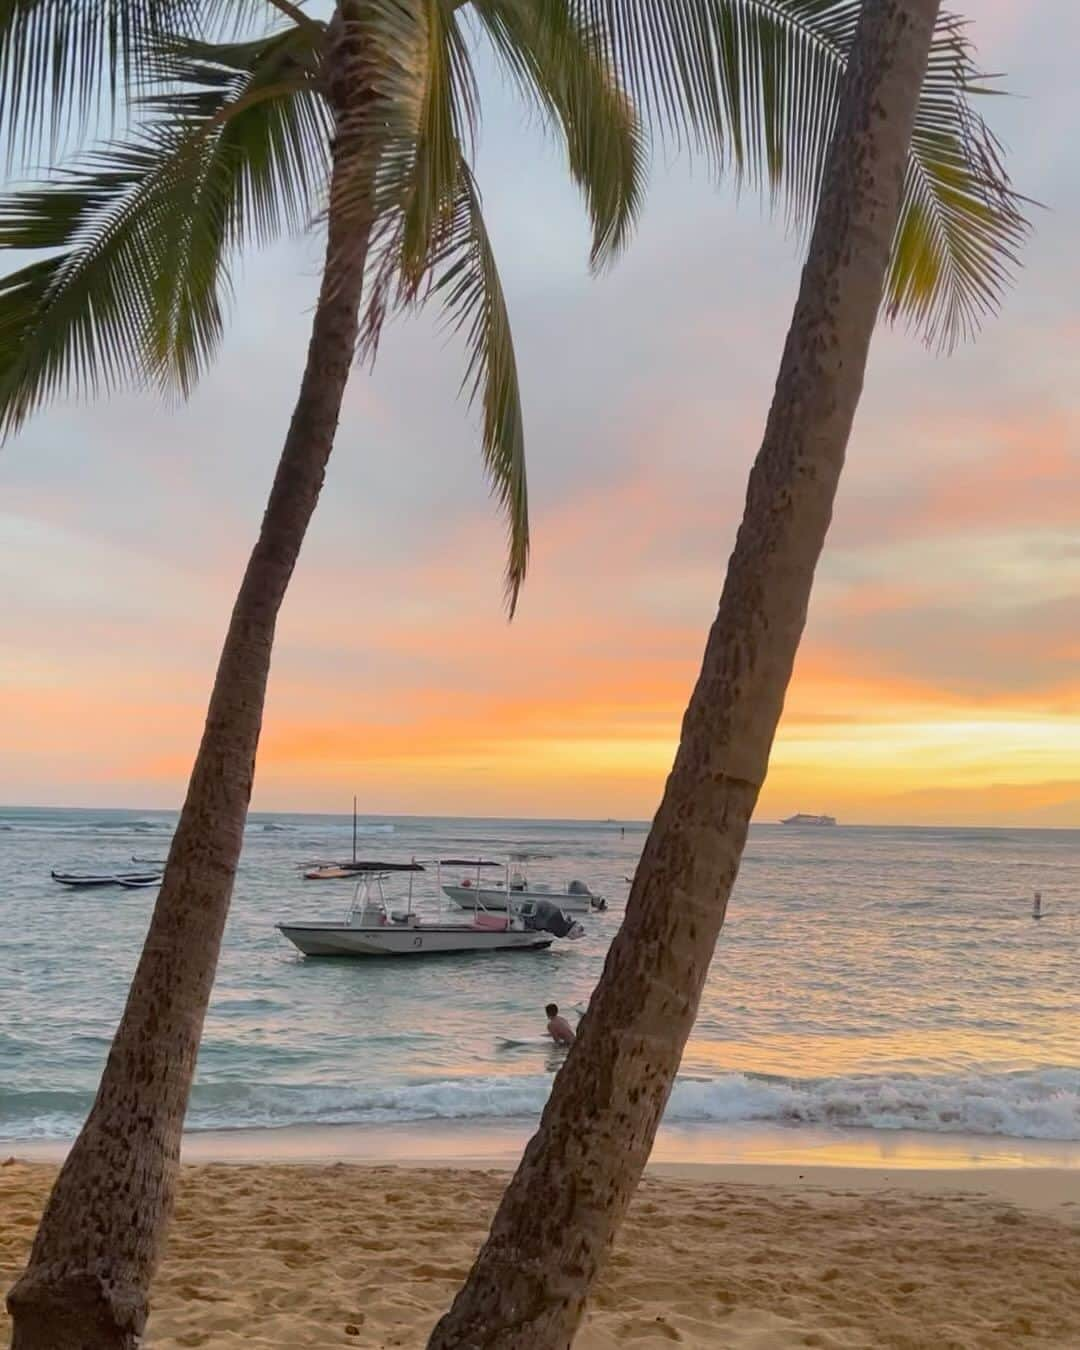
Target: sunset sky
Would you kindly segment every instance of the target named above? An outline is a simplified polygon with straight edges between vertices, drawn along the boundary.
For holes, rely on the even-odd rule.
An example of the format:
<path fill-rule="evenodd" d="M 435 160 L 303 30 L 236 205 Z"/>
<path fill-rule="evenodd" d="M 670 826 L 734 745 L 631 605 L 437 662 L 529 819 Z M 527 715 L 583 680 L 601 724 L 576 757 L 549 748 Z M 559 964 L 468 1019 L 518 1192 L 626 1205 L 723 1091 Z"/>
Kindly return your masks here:
<path fill-rule="evenodd" d="M 800 249 L 753 199 L 713 188 L 703 171 L 658 162 L 639 237 L 615 271 L 589 278 L 585 217 L 557 155 L 497 82 L 487 80 L 479 175 L 512 314 L 525 401 L 534 548 L 530 577 L 512 626 L 501 611 L 503 529 L 482 482 L 475 417 L 457 399 L 462 350 L 429 319 L 399 323 L 386 335 L 375 374 L 354 374 L 327 486 L 281 619 L 254 801 L 256 809 L 346 810 L 355 791 L 365 812 L 645 818 L 655 809 L 722 581 L 796 289 Z M 969 0 L 982 61 L 1018 96 L 989 106 L 1019 188 L 1043 204 L 1019 283 L 977 344 L 943 360 L 902 332 L 878 332 L 834 522 L 759 816 L 829 810 L 847 822 L 1080 825 L 1080 156 L 1079 9 L 1071 0 Z M 233 321 L 220 362 L 186 408 L 130 396 L 42 415 L 0 453 L 0 803 L 173 806 L 181 799 L 231 602 L 260 516 L 301 370 L 320 252 L 315 237 L 249 257 L 238 279 Z"/>

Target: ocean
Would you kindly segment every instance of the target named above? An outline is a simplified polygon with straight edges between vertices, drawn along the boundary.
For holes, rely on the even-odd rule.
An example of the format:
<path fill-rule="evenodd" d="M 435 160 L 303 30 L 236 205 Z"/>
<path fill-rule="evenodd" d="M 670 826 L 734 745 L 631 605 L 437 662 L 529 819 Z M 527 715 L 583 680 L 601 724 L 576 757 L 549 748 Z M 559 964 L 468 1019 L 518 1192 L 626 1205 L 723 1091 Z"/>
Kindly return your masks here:
<path fill-rule="evenodd" d="M 801 1136 L 832 1139 L 965 1136 L 994 1149 L 1080 1164 L 1080 831 L 1000 829 L 802 828 L 763 824 L 754 827 L 664 1129 L 694 1138 L 697 1157 L 758 1129 L 797 1144 Z M 536 1122 L 561 1059 L 541 1043 L 546 1002 L 584 1010 L 621 916 L 647 827 L 642 823 L 370 817 L 360 820 L 360 854 L 385 859 L 542 853 L 529 867 L 533 879 L 582 880 L 609 897 L 609 912 L 583 918 L 587 936 L 540 953 L 455 957 L 404 962 L 304 960 L 275 930 L 278 920 L 343 916 L 352 894 L 350 881 L 304 881 L 299 865 L 350 853 L 352 822 L 347 815 L 252 814 L 187 1120 L 190 1132 L 306 1126 L 527 1128 Z M 8 808 L 0 810 L 0 1140 L 62 1140 L 72 1138 L 89 1106 L 145 930 L 155 891 L 71 891 L 51 881 L 49 870 L 122 869 L 135 857 L 164 858 L 175 817 L 171 812 Z M 434 872 L 424 872 L 417 887 L 421 907 L 434 913 L 439 903 Z M 1044 918 L 1031 919 L 1033 891 L 1042 891 Z"/>

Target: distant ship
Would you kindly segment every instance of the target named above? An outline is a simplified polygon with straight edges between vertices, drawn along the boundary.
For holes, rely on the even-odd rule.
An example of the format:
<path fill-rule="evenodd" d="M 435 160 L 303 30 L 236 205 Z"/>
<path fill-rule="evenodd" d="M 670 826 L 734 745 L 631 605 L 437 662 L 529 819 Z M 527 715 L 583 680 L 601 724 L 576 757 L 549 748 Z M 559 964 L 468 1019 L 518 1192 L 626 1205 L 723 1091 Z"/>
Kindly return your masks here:
<path fill-rule="evenodd" d="M 829 815 L 820 815 L 800 813 L 781 820 L 781 825 L 814 826 L 836 826 L 837 822 L 836 818 Z"/>

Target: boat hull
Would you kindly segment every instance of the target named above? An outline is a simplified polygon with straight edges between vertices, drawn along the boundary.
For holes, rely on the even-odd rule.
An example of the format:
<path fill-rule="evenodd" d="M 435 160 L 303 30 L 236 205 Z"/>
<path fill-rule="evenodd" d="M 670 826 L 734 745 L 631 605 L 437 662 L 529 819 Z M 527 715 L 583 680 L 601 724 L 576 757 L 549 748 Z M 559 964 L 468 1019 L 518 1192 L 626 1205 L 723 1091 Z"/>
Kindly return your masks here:
<path fill-rule="evenodd" d="M 515 909 L 530 902 L 545 902 L 556 906 L 565 913 L 577 915 L 593 913 L 595 909 L 593 902 L 601 897 L 591 895 L 549 891 L 511 891 L 510 896 Z M 502 889 L 491 889 L 473 886 L 443 885 L 443 893 L 459 908 L 470 912 L 480 908 L 496 912 L 505 912 L 507 907 L 507 892 Z"/>
<path fill-rule="evenodd" d="M 161 885 L 162 873 L 71 874 L 52 871 L 51 876 L 54 881 L 73 889 L 84 889 L 106 887 L 119 887 L 130 889 Z"/>
<path fill-rule="evenodd" d="M 476 929 L 469 925 L 442 925 L 361 927 L 328 923 L 278 924 L 278 930 L 306 956 L 385 957 L 423 956 L 507 950 L 542 950 L 552 945 L 553 937 L 550 933 L 514 930 L 503 931 Z"/>

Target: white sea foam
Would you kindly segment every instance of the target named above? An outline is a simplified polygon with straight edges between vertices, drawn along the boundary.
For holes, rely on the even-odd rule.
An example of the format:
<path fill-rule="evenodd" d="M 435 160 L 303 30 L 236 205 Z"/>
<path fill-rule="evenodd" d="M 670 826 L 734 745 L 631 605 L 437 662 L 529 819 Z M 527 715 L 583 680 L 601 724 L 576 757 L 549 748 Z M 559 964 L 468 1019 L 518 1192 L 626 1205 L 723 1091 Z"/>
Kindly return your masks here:
<path fill-rule="evenodd" d="M 1008 1074 L 923 1077 L 903 1075 L 792 1079 L 733 1074 L 707 1079 L 679 1078 L 664 1116 L 667 1123 L 731 1124 L 762 1121 L 787 1125 L 974 1134 L 1057 1141 L 1080 1141 L 1080 1070 L 1051 1069 Z M 224 1083 L 196 1085 L 187 1124 L 191 1129 L 262 1128 L 294 1124 L 384 1124 L 432 1120 L 483 1121 L 536 1119 L 545 1104 L 552 1080 L 548 1074 L 430 1080 L 375 1088 Z M 84 1094 L 59 1092 L 17 1093 L 0 1091 L 0 1137 L 63 1137 L 76 1129 L 91 1101 Z"/>
<path fill-rule="evenodd" d="M 804 1080 L 728 1075 L 710 1081 L 679 1081 L 669 1106 L 668 1119 L 688 1121 L 769 1121 L 891 1130 L 908 1129 L 946 1133 L 975 1133 L 1039 1139 L 1080 1140 L 1080 1071 L 1058 1069 L 999 1075 L 959 1075 L 924 1077 L 912 1075 L 858 1076 Z"/>
<path fill-rule="evenodd" d="M 1080 1071 L 1056 1069 L 999 1075 L 911 1076 L 859 1076 L 802 1080 L 731 1074 L 709 1079 L 680 1078 L 664 1118 L 670 1123 L 730 1123 L 761 1121 L 846 1128 L 980 1134 L 1045 1140 L 1080 1141 Z M 324 1087 L 241 1087 L 196 1088 L 189 1122 L 193 1128 L 330 1123 L 384 1123 L 432 1120 L 521 1120 L 539 1116 L 553 1081 L 546 1074 L 416 1082 L 371 1090 Z"/>

